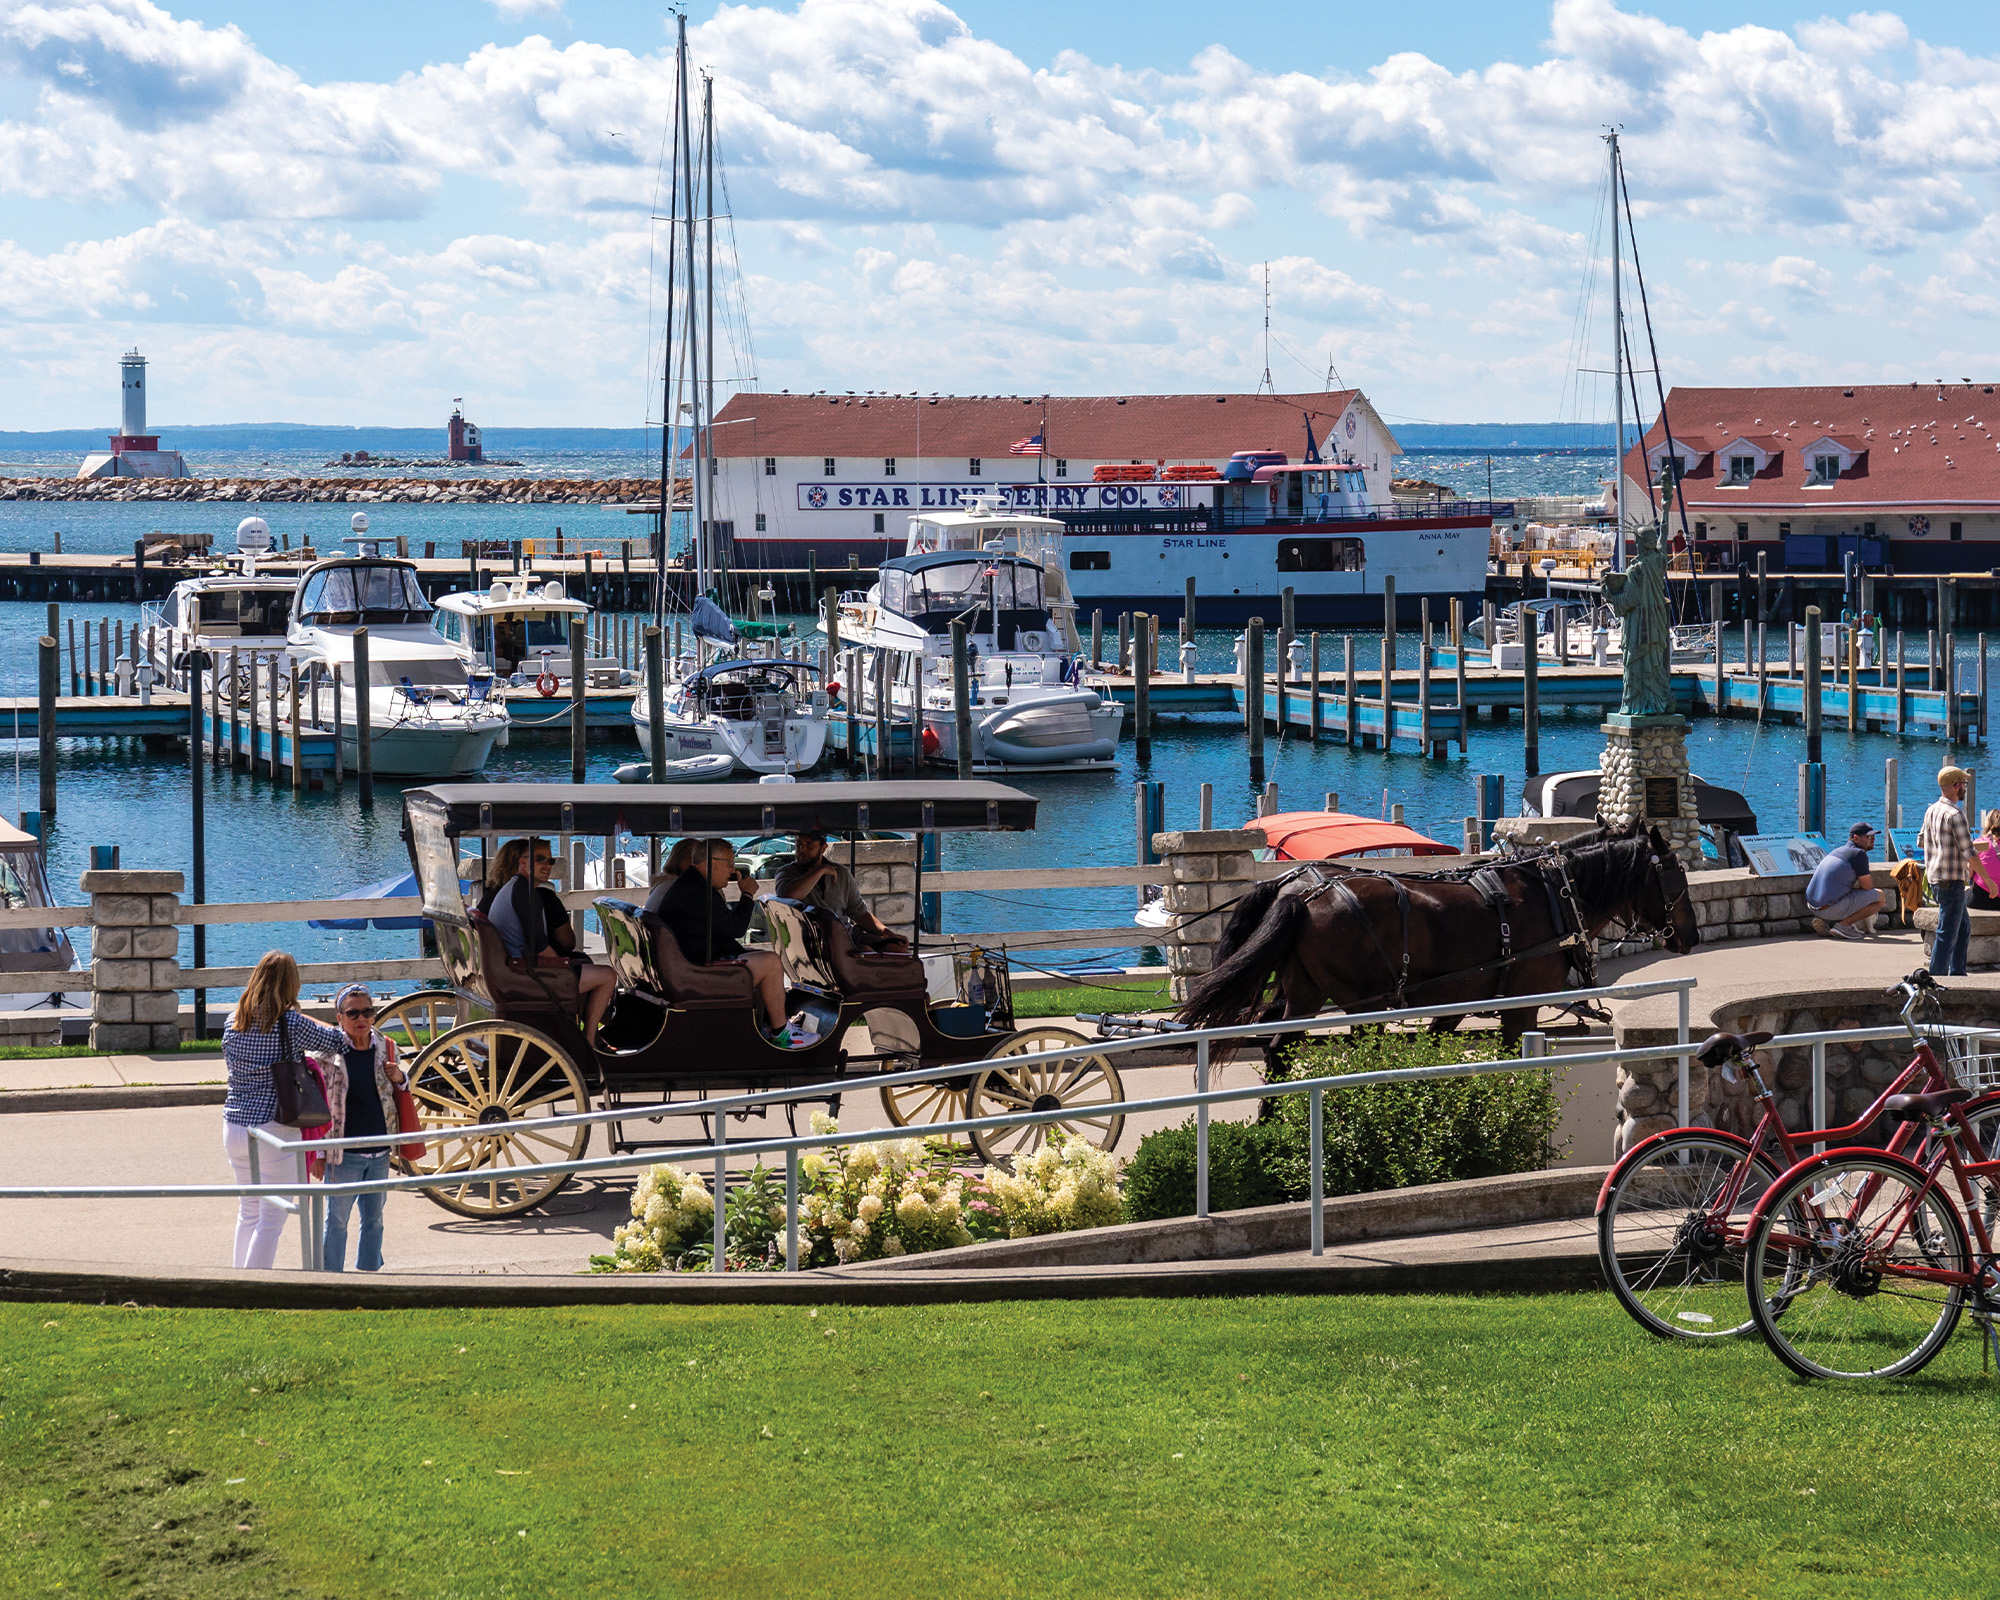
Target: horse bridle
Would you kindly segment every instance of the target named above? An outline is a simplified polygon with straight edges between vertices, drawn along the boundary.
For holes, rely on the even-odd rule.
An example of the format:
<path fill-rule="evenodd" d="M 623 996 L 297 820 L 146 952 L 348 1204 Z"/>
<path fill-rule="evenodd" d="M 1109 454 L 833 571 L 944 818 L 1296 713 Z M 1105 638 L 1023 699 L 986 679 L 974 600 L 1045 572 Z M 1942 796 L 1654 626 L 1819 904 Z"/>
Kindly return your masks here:
<path fill-rule="evenodd" d="M 1653 842 L 1649 830 L 1647 838 L 1648 863 L 1663 880 L 1669 868 L 1679 868 L 1681 876 L 1680 890 L 1669 900 L 1662 889 L 1663 908 L 1660 921 L 1655 923 L 1648 919 L 1617 924 L 1627 936 L 1642 936 L 1648 938 L 1672 934 L 1674 915 L 1681 905 L 1691 900 L 1691 884 L 1685 868 L 1671 848 L 1663 854 Z"/>

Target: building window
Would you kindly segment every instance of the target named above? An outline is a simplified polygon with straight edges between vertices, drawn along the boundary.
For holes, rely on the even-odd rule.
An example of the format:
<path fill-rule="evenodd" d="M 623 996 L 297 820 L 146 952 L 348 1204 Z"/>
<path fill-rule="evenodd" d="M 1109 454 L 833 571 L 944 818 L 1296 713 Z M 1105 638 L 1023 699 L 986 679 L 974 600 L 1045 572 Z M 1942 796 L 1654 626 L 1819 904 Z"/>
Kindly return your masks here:
<path fill-rule="evenodd" d="M 836 459 L 828 457 L 823 460 L 823 475 L 830 478 L 836 475 Z"/>
<path fill-rule="evenodd" d="M 1066 459 L 1056 458 L 1054 466 L 1054 477 L 1063 478 L 1067 477 L 1068 464 Z"/>
<path fill-rule="evenodd" d="M 983 458 L 969 458 L 969 475 L 975 478 L 983 476 Z"/>
<path fill-rule="evenodd" d="M 1952 521 L 1949 525 L 1949 539 L 1954 542 L 1962 539 L 1963 524 L 1959 521 Z"/>
<path fill-rule="evenodd" d="M 1739 455 L 1729 457 L 1727 483 L 1734 485 L 1748 484 L 1754 476 L 1755 460 L 1753 456 Z"/>
<path fill-rule="evenodd" d="M 1668 455 L 1661 458 L 1662 475 L 1671 475 L 1672 481 L 1677 484 L 1684 479 L 1686 472 L 1686 458 L 1676 455 Z"/>
<path fill-rule="evenodd" d="M 1073 571 L 1108 571 L 1110 567 L 1110 554 L 1108 550 L 1072 550 L 1069 554 L 1068 561 L 1069 569 Z"/>
<path fill-rule="evenodd" d="M 1812 483 L 1829 484 L 1835 482 L 1839 475 L 1840 461 L 1838 456 L 1828 455 L 1820 455 L 1813 459 Z"/>
<path fill-rule="evenodd" d="M 711 477 L 717 476 L 719 468 L 719 458 L 710 455 L 709 461 L 709 465 Z"/>
<path fill-rule="evenodd" d="M 763 471 L 765 476 L 777 476 L 777 459 L 772 457 L 768 457 L 764 459 Z"/>
<path fill-rule="evenodd" d="M 1791 533 L 1791 523 L 1788 521 L 1781 521 L 1778 525 L 1778 537 L 1781 539 L 1788 538 Z"/>
<path fill-rule="evenodd" d="M 1736 522 L 1736 537 L 1739 539 L 1747 539 L 1749 536 L 1749 523 L 1742 521 Z"/>
<path fill-rule="evenodd" d="M 1862 536 L 1868 538 L 1874 538 L 1876 535 L 1876 524 L 1871 521 L 1865 522 L 1862 526 Z"/>
<path fill-rule="evenodd" d="M 762 513 L 755 513 L 755 530 L 759 533 L 763 533 L 767 531 L 767 525 L 766 514 Z"/>
<path fill-rule="evenodd" d="M 896 458 L 885 458 L 884 463 L 884 473 L 885 477 L 892 477 L 896 475 Z"/>
<path fill-rule="evenodd" d="M 885 514 L 877 511 L 873 516 L 873 531 L 879 534 L 885 532 Z"/>
<path fill-rule="evenodd" d="M 1699 540 L 1705 540 L 1708 536 L 1708 527 L 1705 521 L 1697 521 L 1694 526 L 1695 537 Z"/>

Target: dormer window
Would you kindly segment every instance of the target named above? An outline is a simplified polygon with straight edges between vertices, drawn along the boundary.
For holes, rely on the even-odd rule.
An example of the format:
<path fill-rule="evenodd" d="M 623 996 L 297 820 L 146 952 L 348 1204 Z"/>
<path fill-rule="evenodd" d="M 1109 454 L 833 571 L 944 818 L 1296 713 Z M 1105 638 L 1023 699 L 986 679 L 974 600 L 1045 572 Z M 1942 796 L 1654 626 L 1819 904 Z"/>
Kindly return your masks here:
<path fill-rule="evenodd" d="M 1833 484 L 1840 474 L 1840 456 L 1823 454 L 1813 457 L 1811 482 L 1815 484 Z"/>
<path fill-rule="evenodd" d="M 1687 470 L 1687 458 L 1677 455 L 1662 456 L 1661 465 L 1663 472 L 1671 475 L 1672 481 L 1678 484 L 1685 478 Z"/>
<path fill-rule="evenodd" d="M 1728 460 L 1728 470 L 1726 482 L 1731 485 L 1747 485 L 1753 479 L 1755 471 L 1755 457 L 1747 455 L 1732 455 Z"/>

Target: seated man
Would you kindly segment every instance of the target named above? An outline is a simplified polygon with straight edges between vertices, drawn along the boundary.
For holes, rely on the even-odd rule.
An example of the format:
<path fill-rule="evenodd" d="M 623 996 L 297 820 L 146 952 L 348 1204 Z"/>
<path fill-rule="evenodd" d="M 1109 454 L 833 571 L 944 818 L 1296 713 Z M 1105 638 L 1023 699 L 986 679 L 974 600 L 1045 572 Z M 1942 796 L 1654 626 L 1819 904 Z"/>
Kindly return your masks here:
<path fill-rule="evenodd" d="M 733 845 L 725 839 L 696 841 L 686 870 L 672 879 L 664 875 L 653 887 L 644 908 L 659 918 L 687 960 L 697 966 L 734 962 L 747 966 L 752 974 L 774 1044 L 789 1049 L 794 1043 L 786 1024 L 784 977 L 779 957 L 771 950 L 746 950 L 740 941 L 755 911 L 756 879 L 745 869 L 736 869 Z M 737 882 L 741 896 L 733 908 L 719 890 L 732 879 Z"/>
<path fill-rule="evenodd" d="M 598 1045 L 598 1028 L 615 992 L 615 979 L 611 969 L 574 954 L 575 933 L 560 898 L 548 884 L 553 864 L 552 848 L 546 839 L 512 840 L 500 851 L 479 909 L 490 919 L 510 958 L 527 966 L 574 966 L 585 1011 L 586 1039 L 594 1050 Z"/>
<path fill-rule="evenodd" d="M 1864 938 L 1883 904 L 1883 894 L 1871 884 L 1869 852 L 1874 842 L 1874 832 L 1866 822 L 1852 825 L 1847 844 L 1832 851 L 1821 860 L 1807 887 L 1806 902 L 1817 931 L 1853 940 Z"/>
<path fill-rule="evenodd" d="M 775 880 L 777 895 L 823 908 L 846 918 L 854 929 L 858 946 L 890 953 L 908 953 L 908 941 L 888 928 L 869 910 L 849 869 L 829 858 L 827 835 L 822 831 L 808 830 L 797 835 L 795 860 L 778 869 Z"/>

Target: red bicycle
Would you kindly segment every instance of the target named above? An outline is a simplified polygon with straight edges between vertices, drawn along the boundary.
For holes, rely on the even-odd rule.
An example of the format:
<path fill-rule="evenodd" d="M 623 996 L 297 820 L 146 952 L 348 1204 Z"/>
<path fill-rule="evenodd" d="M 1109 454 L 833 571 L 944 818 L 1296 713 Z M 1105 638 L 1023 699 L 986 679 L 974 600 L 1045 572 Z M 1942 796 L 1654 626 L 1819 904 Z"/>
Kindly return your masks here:
<path fill-rule="evenodd" d="M 1749 1139 L 1719 1128 L 1680 1127 L 1653 1135 L 1625 1154 L 1606 1176 L 1597 1201 L 1600 1265 L 1615 1296 L 1640 1325 L 1661 1338 L 1712 1339 L 1744 1334 L 1754 1325 L 1738 1296 L 1746 1269 L 1744 1246 L 1753 1217 L 1783 1172 L 1811 1154 L 1813 1145 L 1840 1145 L 1858 1139 L 1910 1089 L 1950 1087 L 1933 1057 L 1921 1054 L 1849 1125 L 1788 1131 L 1753 1052 L 1774 1035 L 1717 1032 L 1704 1042 L 1696 1057 L 1733 1083 L 1747 1072 L 1762 1114 Z M 2000 1093 L 1981 1096 L 1964 1113 L 1983 1151 L 1990 1135 L 2000 1135 Z M 1921 1135 L 1918 1124 L 1900 1120 L 1886 1149 L 1896 1155 Z"/>
<path fill-rule="evenodd" d="M 1803 1160 L 1780 1176 L 1754 1210 L 1744 1248 L 1746 1286 L 1753 1320 L 1779 1360 L 1806 1377 L 1885 1377 L 1915 1373 L 1931 1360 L 1949 1339 L 1969 1301 L 1989 1347 L 1999 1353 L 2000 1271 L 1992 1238 L 2000 1211 L 2000 1163 L 1974 1109 L 1987 1103 L 1968 1086 L 1950 1084 L 1927 1035 L 1944 1037 L 1941 1009 L 1930 973 L 1918 972 L 1892 992 L 1906 995 L 1903 1013 L 1930 1088 L 1891 1097 L 1886 1111 L 1906 1128 L 1923 1127 L 1929 1136 L 1922 1156 L 1914 1161 L 1891 1150 L 1839 1149 Z"/>

